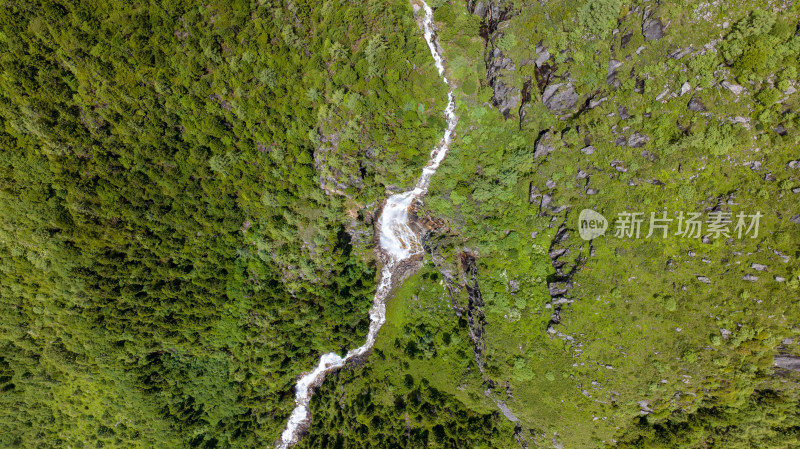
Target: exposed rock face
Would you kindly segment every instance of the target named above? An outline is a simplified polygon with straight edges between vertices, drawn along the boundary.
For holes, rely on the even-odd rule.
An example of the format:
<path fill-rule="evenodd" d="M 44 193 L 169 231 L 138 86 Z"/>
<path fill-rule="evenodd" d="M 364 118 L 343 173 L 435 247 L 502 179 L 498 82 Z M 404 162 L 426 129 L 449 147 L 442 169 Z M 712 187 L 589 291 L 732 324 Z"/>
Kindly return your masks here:
<path fill-rule="evenodd" d="M 617 69 L 622 66 L 622 62 L 621 62 L 612 58 L 609 62 L 607 73 L 606 83 L 615 87 L 619 87 L 621 84 L 617 78 Z"/>
<path fill-rule="evenodd" d="M 511 116 L 513 111 L 518 108 L 521 98 L 521 94 L 519 89 L 507 85 L 501 81 L 495 81 L 494 84 L 490 83 L 494 89 L 494 93 L 492 99 L 493 104 L 498 108 L 503 115 L 507 118 Z"/>
<path fill-rule="evenodd" d="M 533 204 L 538 201 L 540 201 L 542 195 L 540 193 L 537 187 L 532 183 L 531 183 L 529 187 L 529 203 Z"/>
<path fill-rule="evenodd" d="M 796 371 L 800 371 L 800 357 L 796 356 L 786 355 L 779 355 L 774 357 L 774 365 L 779 368 Z"/>
<path fill-rule="evenodd" d="M 509 85 L 502 81 L 502 78 L 506 72 L 516 71 L 516 67 L 511 59 L 504 56 L 502 52 L 499 48 L 495 48 L 487 54 L 486 62 L 487 66 L 487 76 L 488 84 L 493 88 L 494 92 L 492 99 L 493 103 L 506 118 L 511 117 L 512 111 L 516 111 L 520 103 L 521 97 L 520 89 Z M 499 32 L 497 37 L 503 36 Z"/>
<path fill-rule="evenodd" d="M 512 110 L 516 109 L 520 101 L 519 89 L 507 87 L 504 83 L 499 83 L 496 87 L 494 101 L 501 112 L 504 116 L 509 117 Z"/>
<path fill-rule="evenodd" d="M 731 83 L 727 81 L 723 81 L 721 84 L 722 86 L 736 95 L 741 95 L 744 90 L 744 87 L 737 85 Z"/>
<path fill-rule="evenodd" d="M 636 83 L 634 88 L 634 92 L 641 94 L 644 94 L 645 84 L 645 79 L 639 78 L 637 78 Z"/>
<path fill-rule="evenodd" d="M 463 282 L 468 294 L 468 305 L 467 312 L 469 327 L 469 332 L 474 348 L 476 362 L 482 373 L 483 371 L 483 362 L 484 342 L 483 338 L 485 323 L 485 319 L 483 310 L 484 304 L 478 282 L 477 277 L 477 270 L 476 259 L 474 255 L 468 252 L 464 252 L 459 255 L 459 259 L 462 270 L 462 276 Z"/>
<path fill-rule="evenodd" d="M 696 97 L 692 97 L 688 104 L 688 108 L 693 111 L 700 112 L 706 111 L 706 108 L 702 102 Z"/>
<path fill-rule="evenodd" d="M 629 147 L 636 148 L 644 146 L 650 139 L 649 137 L 645 135 L 638 132 L 634 132 L 628 139 L 627 143 Z"/>
<path fill-rule="evenodd" d="M 515 423 L 519 421 L 513 413 L 507 406 L 505 402 L 501 401 L 496 404 L 506 418 L 511 421 Z"/>
<path fill-rule="evenodd" d="M 453 264 L 448 258 L 442 256 L 441 247 L 449 245 L 448 241 L 452 236 L 442 222 L 436 224 L 423 234 L 422 244 L 426 253 L 430 254 L 434 264 L 442 275 L 444 279 L 444 283 L 450 297 L 453 310 L 456 316 L 460 318 L 466 318 L 468 322 L 470 339 L 472 340 L 475 359 L 478 367 L 483 373 L 484 356 L 484 336 L 485 319 L 483 310 L 484 304 L 477 277 L 477 269 L 476 256 L 467 250 L 457 254 L 457 264 Z M 468 295 L 468 302 L 465 306 L 458 300 L 460 293 L 465 288 Z"/>
<path fill-rule="evenodd" d="M 557 333 L 552 326 L 560 323 L 560 316 L 562 305 L 572 301 L 569 297 L 569 292 L 574 286 L 571 280 L 575 274 L 582 266 L 585 261 L 583 254 L 579 254 L 572 261 L 564 260 L 569 254 L 569 249 L 564 247 L 561 243 L 568 239 L 570 234 L 565 224 L 561 224 L 552 241 L 548 253 L 552 265 L 555 270 L 555 274 L 552 280 L 548 284 L 548 292 L 551 296 L 551 300 L 549 306 L 553 308 L 553 312 L 548 327 L 548 333 Z M 591 244 L 589 250 L 590 254 L 592 250 Z"/>
<path fill-rule="evenodd" d="M 769 268 L 764 264 L 752 263 L 750 267 L 757 271 L 765 271 Z"/>
<path fill-rule="evenodd" d="M 535 47 L 536 57 L 535 63 L 536 67 L 540 67 L 550 59 L 549 47 L 545 47 L 541 42 Z"/>
<path fill-rule="evenodd" d="M 546 87 L 542 97 L 545 106 L 552 111 L 557 112 L 564 112 L 574 109 L 578 101 L 578 95 L 573 84 L 569 82 L 565 83 L 559 83 L 551 84 Z"/>
<path fill-rule="evenodd" d="M 624 166 L 621 160 L 615 159 L 610 162 L 610 166 L 614 168 L 619 172 L 620 172 L 624 173 L 628 171 Z"/>
<path fill-rule="evenodd" d="M 539 136 L 539 137 L 535 144 L 534 158 L 538 158 L 546 156 L 553 151 L 555 148 L 552 142 L 552 131 L 547 131 Z"/>
<path fill-rule="evenodd" d="M 469 12 L 482 18 L 485 26 L 485 38 L 496 30 L 499 23 L 508 19 L 511 14 L 511 6 L 502 0 L 467 0 L 467 8 Z"/>
<path fill-rule="evenodd" d="M 552 282 L 548 284 L 549 294 L 550 292 L 551 297 L 562 296 L 566 294 L 569 290 L 565 282 Z"/>
<path fill-rule="evenodd" d="M 510 58 L 505 58 L 502 52 L 499 48 L 495 48 L 491 51 L 491 55 L 487 60 L 487 74 L 490 80 L 498 76 L 502 75 L 501 71 L 513 71 L 517 69 Z"/>
<path fill-rule="evenodd" d="M 482 18 L 481 34 L 486 42 L 486 51 L 484 57 L 487 69 L 487 83 L 494 91 L 492 102 L 506 118 L 510 118 L 520 105 L 522 95 L 519 88 L 510 85 L 502 81 L 505 72 L 514 71 L 516 67 L 511 59 L 504 56 L 501 50 L 494 46 L 497 41 L 503 34 L 498 29 L 500 23 L 510 18 L 513 14 L 511 6 L 502 0 L 468 0 L 467 7 L 469 12 Z"/>
<path fill-rule="evenodd" d="M 656 40 L 661 39 L 664 35 L 664 27 L 660 19 L 656 18 L 644 20 L 642 26 L 642 31 L 645 39 L 650 40 Z"/>
<path fill-rule="evenodd" d="M 692 45 L 690 45 L 684 48 L 680 48 L 668 54 L 668 58 L 673 59 L 680 59 L 682 58 L 693 51 L 694 51 L 694 49 Z"/>
<path fill-rule="evenodd" d="M 633 35 L 633 33 L 632 32 L 628 32 L 621 37 L 620 46 L 622 49 L 626 48 L 629 42 Z"/>
<path fill-rule="evenodd" d="M 478 1 L 480 2 L 469 2 L 470 4 L 474 4 L 472 7 L 472 13 L 481 17 L 485 17 L 488 11 L 488 7 L 486 3 L 482 1 Z"/>

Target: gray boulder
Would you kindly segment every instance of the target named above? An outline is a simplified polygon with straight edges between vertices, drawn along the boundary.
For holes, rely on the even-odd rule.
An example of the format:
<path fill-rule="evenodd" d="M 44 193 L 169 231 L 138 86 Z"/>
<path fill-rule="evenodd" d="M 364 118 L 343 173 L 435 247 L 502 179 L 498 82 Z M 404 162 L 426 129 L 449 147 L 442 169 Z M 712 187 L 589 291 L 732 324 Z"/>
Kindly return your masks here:
<path fill-rule="evenodd" d="M 496 81 L 494 85 L 494 90 L 493 101 L 503 115 L 507 117 L 511 114 L 511 112 L 516 110 L 521 100 L 521 95 L 519 89 L 508 86 L 503 81 Z"/>
<path fill-rule="evenodd" d="M 617 75 L 617 70 L 623 63 L 615 59 L 611 59 L 608 66 L 607 73 L 606 83 L 609 85 L 613 85 L 617 87 L 622 84 L 618 82 Z"/>
<path fill-rule="evenodd" d="M 619 172 L 624 172 L 622 173 L 629 171 L 624 166 L 622 162 L 622 161 L 616 159 L 611 161 L 610 165 L 614 168 Z"/>
<path fill-rule="evenodd" d="M 642 134 L 638 132 L 636 132 L 629 136 L 627 143 L 629 147 L 636 148 L 644 146 L 650 139 L 647 135 Z"/>
<path fill-rule="evenodd" d="M 529 188 L 529 203 L 533 204 L 536 203 L 540 203 L 541 196 L 542 196 L 537 187 L 536 187 L 532 182 Z M 536 237 L 531 237 L 534 238 Z"/>
<path fill-rule="evenodd" d="M 779 355 L 774 357 L 774 365 L 780 368 L 789 370 L 800 371 L 800 357 L 796 356 L 786 355 Z"/>
<path fill-rule="evenodd" d="M 650 19 L 644 21 L 642 25 L 642 31 L 645 39 L 650 40 L 656 40 L 661 39 L 664 35 L 664 27 L 660 19 L 656 18 Z"/>
<path fill-rule="evenodd" d="M 573 109 L 577 104 L 579 98 L 577 93 L 573 84 L 568 82 L 569 83 L 561 83 L 551 84 L 546 87 L 542 96 L 544 105 L 553 112 L 563 112 Z"/>
<path fill-rule="evenodd" d="M 563 282 L 552 282 L 548 284 L 550 296 L 553 297 L 565 295 L 569 290 L 567 284 Z"/>
<path fill-rule="evenodd" d="M 555 149 L 552 141 L 552 133 L 548 131 L 540 136 L 535 145 L 534 158 L 538 158 L 546 156 L 551 153 Z"/>
<path fill-rule="evenodd" d="M 621 37 L 621 41 L 620 46 L 623 49 L 627 46 L 629 42 L 633 35 L 633 33 L 632 32 L 628 32 Z"/>
<path fill-rule="evenodd" d="M 543 209 L 547 208 L 551 203 L 552 201 L 552 195 L 546 194 L 544 194 L 541 201 L 540 208 Z"/>
<path fill-rule="evenodd" d="M 487 7 L 485 3 L 481 1 L 482 2 L 477 2 L 477 4 L 475 4 L 474 9 L 472 13 L 483 18 L 486 16 L 487 11 Z"/>
<path fill-rule="evenodd" d="M 706 111 L 706 108 L 704 104 L 696 97 L 692 97 L 688 104 L 688 108 L 692 111 L 701 112 Z"/>
<path fill-rule="evenodd" d="M 467 0 L 467 10 L 471 13 L 480 17 L 484 20 L 485 24 L 492 28 L 496 27 L 497 23 L 503 18 L 503 1 L 493 0 L 481 0 L 477 1 L 473 0 Z"/>
<path fill-rule="evenodd" d="M 668 58 L 673 59 L 680 59 L 682 58 L 693 51 L 693 47 L 691 45 L 685 48 L 679 48 L 669 54 L 668 53 Z"/>
<path fill-rule="evenodd" d="M 504 56 L 502 52 L 499 48 L 494 48 L 487 61 L 488 68 L 487 73 L 488 84 L 493 88 L 493 103 L 507 119 L 511 114 L 512 110 L 516 110 L 521 100 L 521 94 L 518 88 L 507 85 L 502 79 L 506 73 L 515 71 L 516 67 L 511 59 Z"/>
<path fill-rule="evenodd" d="M 536 58 L 535 63 L 536 67 L 540 67 L 550 59 L 549 47 L 543 46 L 541 42 L 535 46 L 535 50 L 536 54 Z"/>
<path fill-rule="evenodd" d="M 599 106 L 604 102 L 608 100 L 608 98 L 607 97 L 603 97 L 599 99 L 591 98 L 589 100 L 588 109 L 593 109 Z"/>
<path fill-rule="evenodd" d="M 731 83 L 727 81 L 723 81 L 721 84 L 722 86 L 736 95 L 740 95 L 744 91 L 744 87 L 737 85 Z"/>
<path fill-rule="evenodd" d="M 549 257 L 553 260 L 557 259 L 562 256 L 568 252 L 568 248 L 559 248 L 561 249 L 556 249 L 549 252 Z"/>

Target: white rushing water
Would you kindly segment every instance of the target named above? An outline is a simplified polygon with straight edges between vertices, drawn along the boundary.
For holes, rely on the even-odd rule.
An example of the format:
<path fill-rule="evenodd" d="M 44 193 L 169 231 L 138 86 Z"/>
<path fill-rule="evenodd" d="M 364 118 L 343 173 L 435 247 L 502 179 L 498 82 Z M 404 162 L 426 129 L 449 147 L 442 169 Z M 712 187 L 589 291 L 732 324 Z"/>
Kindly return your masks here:
<path fill-rule="evenodd" d="M 384 262 L 370 313 L 370 324 L 365 343 L 361 346 L 349 351 L 343 358 L 332 352 L 322 356 L 319 363 L 315 369 L 301 376 L 296 385 L 295 407 L 281 436 L 278 448 L 285 449 L 297 442 L 301 433 L 310 421 L 308 406 L 314 389 L 320 385 L 327 374 L 344 366 L 351 358 L 359 356 L 371 349 L 375 342 L 379 330 L 385 322 L 385 302 L 391 288 L 393 271 L 404 261 L 423 251 L 420 241 L 409 225 L 409 209 L 415 201 L 422 198 L 426 193 L 430 180 L 447 154 L 457 121 L 453 91 L 445 75 L 443 59 L 434 29 L 433 10 L 422 0 L 413 0 L 412 5 L 416 15 L 421 8 L 423 14 L 420 19 L 426 41 L 429 47 L 439 74 L 448 86 L 448 103 L 444 112 L 447 122 L 447 127 L 441 141 L 433 150 L 429 161 L 413 190 L 391 196 L 387 200 L 378 222 L 380 251 L 384 256 Z"/>

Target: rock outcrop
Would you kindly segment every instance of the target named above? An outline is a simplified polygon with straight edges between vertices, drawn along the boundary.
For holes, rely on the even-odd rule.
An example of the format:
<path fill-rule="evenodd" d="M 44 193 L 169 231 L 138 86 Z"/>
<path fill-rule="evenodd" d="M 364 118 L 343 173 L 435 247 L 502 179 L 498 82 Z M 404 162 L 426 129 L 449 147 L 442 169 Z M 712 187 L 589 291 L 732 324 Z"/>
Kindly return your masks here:
<path fill-rule="evenodd" d="M 784 355 L 779 355 L 774 357 L 774 366 L 783 369 L 795 371 L 800 371 L 800 356 Z"/>
<path fill-rule="evenodd" d="M 492 98 L 492 102 L 506 118 L 511 117 L 512 111 L 516 111 L 520 103 L 521 97 L 521 93 L 520 89 L 506 84 L 502 79 L 507 72 L 515 71 L 516 67 L 511 59 L 504 56 L 502 52 L 499 48 L 494 48 L 489 54 L 486 61 L 487 67 L 487 77 L 488 83 L 493 89 L 494 93 Z"/>
<path fill-rule="evenodd" d="M 480 17 L 482 21 L 480 34 L 484 39 L 486 47 L 484 58 L 487 70 L 486 77 L 487 83 L 493 90 L 492 104 L 508 119 L 519 109 L 522 98 L 521 89 L 503 80 L 506 74 L 517 70 L 514 62 L 503 54 L 502 50 L 496 46 L 497 42 L 503 36 L 503 32 L 499 30 L 500 25 L 514 14 L 511 3 L 500 0 L 468 0 L 467 7 L 469 12 Z"/>
<path fill-rule="evenodd" d="M 696 97 L 692 97 L 688 104 L 688 108 L 692 111 L 701 112 L 706 111 L 706 108 L 704 104 Z"/>
<path fill-rule="evenodd" d="M 553 112 L 566 112 L 574 109 L 578 102 L 579 97 L 572 82 L 560 82 L 550 84 L 545 89 L 542 98 L 544 105 Z"/>
<path fill-rule="evenodd" d="M 652 16 L 652 10 L 648 10 L 643 14 L 642 31 L 644 38 L 651 41 L 661 39 L 665 35 L 664 30 L 664 26 L 660 19 Z"/>

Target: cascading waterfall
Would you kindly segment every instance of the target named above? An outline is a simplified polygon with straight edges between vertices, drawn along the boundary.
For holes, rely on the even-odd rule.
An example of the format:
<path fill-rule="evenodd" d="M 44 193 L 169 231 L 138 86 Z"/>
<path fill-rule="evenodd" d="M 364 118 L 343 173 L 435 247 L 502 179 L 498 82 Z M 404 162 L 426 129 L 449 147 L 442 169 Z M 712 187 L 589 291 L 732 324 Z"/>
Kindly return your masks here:
<path fill-rule="evenodd" d="M 413 190 L 393 195 L 388 198 L 378 221 L 380 251 L 384 257 L 384 262 L 370 313 L 370 324 L 365 343 L 361 346 L 351 350 L 343 357 L 330 353 L 323 355 L 315 369 L 301 376 L 296 385 L 295 406 L 277 448 L 285 449 L 297 442 L 302 431 L 310 422 L 308 407 L 314 388 L 320 385 L 327 374 L 342 367 L 352 358 L 362 355 L 373 347 L 379 330 L 385 322 L 385 301 L 391 289 L 393 272 L 402 262 L 423 251 L 420 241 L 409 225 L 409 209 L 415 200 L 420 199 L 426 194 L 430 180 L 447 154 L 457 122 L 453 90 L 446 76 L 440 47 L 434 30 L 433 11 L 423 0 L 413 0 L 412 5 L 416 15 L 421 8 L 423 14 L 420 20 L 424 33 L 424 37 L 429 47 L 439 74 L 448 87 L 448 103 L 444 113 L 448 124 L 442 139 L 432 152 L 429 160 Z"/>

